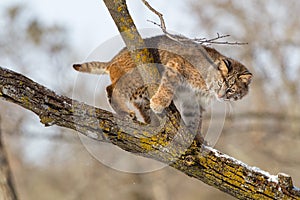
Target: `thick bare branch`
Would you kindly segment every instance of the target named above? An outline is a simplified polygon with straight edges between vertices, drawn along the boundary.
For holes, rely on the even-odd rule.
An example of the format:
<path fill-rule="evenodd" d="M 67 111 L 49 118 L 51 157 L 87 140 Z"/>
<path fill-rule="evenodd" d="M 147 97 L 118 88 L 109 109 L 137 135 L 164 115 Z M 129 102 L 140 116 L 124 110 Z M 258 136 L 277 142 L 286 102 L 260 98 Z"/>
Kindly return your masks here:
<path fill-rule="evenodd" d="M 257 168 L 249 166 L 216 150 L 206 146 L 197 147 L 194 142 L 186 149 L 182 149 L 180 141 L 174 143 L 174 135 L 181 140 L 186 139 L 188 134 L 179 124 L 180 116 L 173 115 L 171 122 L 166 122 L 165 126 L 156 128 L 137 122 L 120 118 L 107 111 L 84 104 L 64 96 L 57 95 L 52 91 L 36 83 L 22 75 L 6 69 L 0 68 L 0 98 L 4 100 L 17 104 L 33 112 L 39 116 L 42 123 L 47 126 L 56 125 L 72 129 L 77 131 L 99 141 L 110 142 L 127 151 L 154 159 L 166 163 L 175 168 L 188 175 L 204 182 L 229 194 L 240 199 L 300 199 L 300 190 L 293 186 L 291 177 L 285 174 L 281 174 L 274 176 Z"/>

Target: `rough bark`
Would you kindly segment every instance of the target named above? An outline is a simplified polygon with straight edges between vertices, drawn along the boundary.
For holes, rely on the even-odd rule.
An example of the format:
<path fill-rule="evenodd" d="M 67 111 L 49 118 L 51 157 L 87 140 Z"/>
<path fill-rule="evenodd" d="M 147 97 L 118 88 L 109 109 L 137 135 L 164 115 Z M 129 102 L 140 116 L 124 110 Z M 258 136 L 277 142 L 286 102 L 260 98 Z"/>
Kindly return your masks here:
<path fill-rule="evenodd" d="M 2 137 L 1 126 L 0 128 L 0 200 L 17 200 L 17 195 L 13 184 L 11 171 L 10 168 L 8 161 L 6 151 L 5 153 L 4 145 L 2 141 Z M 0 119 L 0 126 L 1 124 L 1 117 Z"/>
<path fill-rule="evenodd" d="M 57 125 L 75 130 L 89 137 L 99 141 L 112 143 L 127 151 L 163 162 L 186 174 L 223 191 L 239 199 L 300 199 L 300 190 L 293 186 L 291 177 L 281 173 L 275 176 L 261 170 L 255 167 L 251 167 L 235 159 L 209 147 L 203 145 L 198 147 L 195 141 L 187 148 L 181 148 L 181 141 L 190 139 L 189 133 L 179 124 L 180 116 L 175 113 L 171 114 L 163 127 L 152 127 L 139 122 L 118 117 L 107 111 L 84 104 L 64 96 L 57 95 L 52 91 L 36 83 L 22 75 L 6 69 L 0 68 L 0 98 L 4 100 L 17 104 L 33 112 L 38 115 L 42 123 L 46 126 Z"/>

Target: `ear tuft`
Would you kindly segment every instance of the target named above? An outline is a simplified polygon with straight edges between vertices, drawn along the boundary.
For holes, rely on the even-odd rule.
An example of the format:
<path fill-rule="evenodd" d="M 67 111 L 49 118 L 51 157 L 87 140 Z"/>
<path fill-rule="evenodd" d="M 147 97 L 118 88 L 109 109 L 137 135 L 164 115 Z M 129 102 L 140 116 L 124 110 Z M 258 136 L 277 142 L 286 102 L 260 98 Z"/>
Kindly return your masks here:
<path fill-rule="evenodd" d="M 229 73 L 232 69 L 232 64 L 230 60 L 228 59 L 223 59 L 224 62 L 228 70 Z"/>
<path fill-rule="evenodd" d="M 243 74 L 239 76 L 239 80 L 240 78 L 242 82 L 248 85 L 249 84 L 251 83 L 252 78 L 252 74 L 250 73 L 246 73 L 248 74 Z"/>
<path fill-rule="evenodd" d="M 232 69 L 231 61 L 230 61 L 227 59 L 223 59 L 221 63 L 219 64 L 218 68 L 221 72 L 223 76 L 226 76 Z"/>

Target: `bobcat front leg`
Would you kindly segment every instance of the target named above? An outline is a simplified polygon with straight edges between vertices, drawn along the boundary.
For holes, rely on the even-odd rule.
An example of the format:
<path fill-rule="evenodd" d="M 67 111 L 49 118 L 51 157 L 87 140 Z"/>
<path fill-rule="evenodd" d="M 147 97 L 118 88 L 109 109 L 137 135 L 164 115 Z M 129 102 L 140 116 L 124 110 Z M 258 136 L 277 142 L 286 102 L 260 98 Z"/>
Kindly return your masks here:
<path fill-rule="evenodd" d="M 204 144 L 207 145 L 207 144 L 204 139 L 204 135 L 202 133 L 202 126 L 203 116 L 203 112 L 205 111 L 201 105 L 200 104 L 199 111 L 199 116 L 197 116 L 198 120 L 198 125 L 196 129 L 195 128 L 196 134 L 196 138 L 195 136 L 196 141 L 200 144 Z"/>
<path fill-rule="evenodd" d="M 176 69 L 176 67 L 177 69 L 179 64 L 176 62 L 171 60 L 166 64 L 166 68 L 165 71 L 162 76 L 161 82 L 157 91 L 152 97 L 150 100 L 150 108 L 156 113 L 160 113 L 167 107 L 168 107 L 173 99 L 175 91 L 177 87 L 180 82 L 180 75 Z"/>

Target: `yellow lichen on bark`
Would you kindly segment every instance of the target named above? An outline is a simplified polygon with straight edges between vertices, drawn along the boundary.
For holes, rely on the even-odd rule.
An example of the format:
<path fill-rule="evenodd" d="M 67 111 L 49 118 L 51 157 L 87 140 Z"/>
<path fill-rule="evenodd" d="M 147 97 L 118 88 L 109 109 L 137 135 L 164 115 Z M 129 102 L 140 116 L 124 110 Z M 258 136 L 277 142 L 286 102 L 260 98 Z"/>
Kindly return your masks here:
<path fill-rule="evenodd" d="M 167 139 L 167 135 L 165 134 L 157 134 L 150 137 L 143 137 L 139 138 L 140 143 L 141 147 L 145 148 L 145 150 L 150 151 L 152 151 L 156 149 L 155 147 L 165 147 L 169 145 L 172 141 L 168 141 Z"/>
<path fill-rule="evenodd" d="M 23 96 L 21 99 L 22 103 L 23 101 L 25 105 L 29 107 L 31 106 L 29 105 L 31 105 L 28 97 L 27 96 Z"/>
<path fill-rule="evenodd" d="M 40 122 L 45 125 L 49 125 L 53 123 L 54 121 L 54 119 L 50 117 L 46 116 L 43 116 L 40 118 Z"/>

